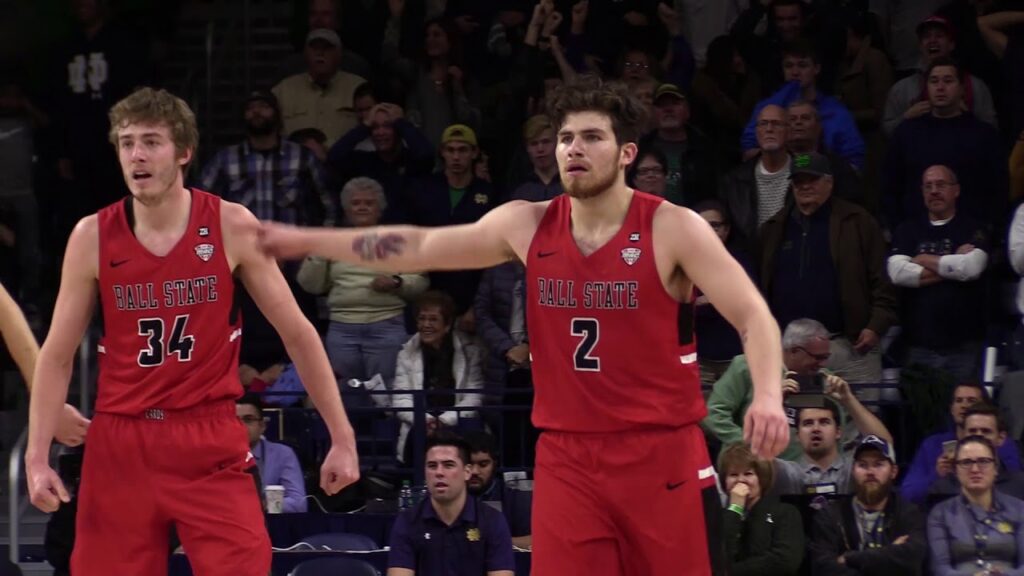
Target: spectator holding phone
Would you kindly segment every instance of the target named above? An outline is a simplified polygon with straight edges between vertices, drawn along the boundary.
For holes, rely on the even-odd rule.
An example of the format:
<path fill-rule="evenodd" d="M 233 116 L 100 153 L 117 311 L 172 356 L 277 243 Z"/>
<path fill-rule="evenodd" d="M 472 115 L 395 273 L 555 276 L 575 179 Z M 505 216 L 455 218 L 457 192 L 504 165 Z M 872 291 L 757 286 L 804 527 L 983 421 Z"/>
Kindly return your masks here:
<path fill-rule="evenodd" d="M 814 383 L 820 393 L 823 384 L 817 376 L 829 373 L 823 368 L 830 356 L 829 331 L 818 321 L 806 317 L 791 321 L 786 327 L 782 339 L 785 376 L 782 383 L 785 398 L 802 392 L 811 393 Z M 753 396 L 753 386 L 749 368 L 745 355 L 735 356 L 721 377 L 715 382 L 707 402 L 708 414 L 701 423 L 702 428 L 724 445 L 741 442 L 743 438 L 742 425 L 744 416 Z M 797 437 L 795 408 L 787 406 L 791 427 L 790 444 L 779 457 L 788 460 L 797 460 L 804 452 Z M 844 416 L 841 410 L 838 418 Z M 803 389 L 800 380 L 804 381 Z"/>
<path fill-rule="evenodd" d="M 927 437 L 918 448 L 901 487 L 901 493 L 904 498 L 919 504 L 924 503 L 930 486 L 938 479 L 947 476 L 954 472 L 954 458 L 952 453 L 943 451 L 944 442 L 954 441 L 965 436 L 964 420 L 967 410 L 973 405 L 990 400 L 983 386 L 976 383 L 966 382 L 960 384 L 954 389 L 951 400 L 950 411 L 954 426 L 947 430 Z M 1020 457 L 1015 442 L 1007 442 L 997 449 L 1000 459 L 1009 471 L 1021 471 Z"/>
<path fill-rule="evenodd" d="M 802 494 L 810 492 L 822 494 L 850 494 L 855 490 L 850 478 L 854 460 L 853 453 L 841 451 L 839 442 L 841 434 L 840 406 L 846 411 L 858 433 L 863 436 L 874 435 L 891 445 L 893 441 L 891 434 L 882 422 L 863 405 L 851 391 L 848 382 L 831 374 L 824 376 L 824 393 L 815 407 L 808 403 L 797 411 L 797 436 L 803 452 L 796 461 L 774 460 L 777 476 L 775 494 Z"/>

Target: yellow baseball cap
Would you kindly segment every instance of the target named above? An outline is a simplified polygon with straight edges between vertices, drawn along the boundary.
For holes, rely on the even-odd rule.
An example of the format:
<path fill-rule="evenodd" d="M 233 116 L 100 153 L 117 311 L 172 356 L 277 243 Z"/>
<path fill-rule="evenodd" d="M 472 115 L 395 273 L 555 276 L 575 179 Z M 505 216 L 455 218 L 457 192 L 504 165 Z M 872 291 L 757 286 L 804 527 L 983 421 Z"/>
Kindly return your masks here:
<path fill-rule="evenodd" d="M 463 142 L 474 147 L 478 147 L 477 138 L 475 132 L 468 126 L 461 124 L 453 124 L 445 129 L 441 138 L 441 144 L 444 145 L 450 142 Z"/>

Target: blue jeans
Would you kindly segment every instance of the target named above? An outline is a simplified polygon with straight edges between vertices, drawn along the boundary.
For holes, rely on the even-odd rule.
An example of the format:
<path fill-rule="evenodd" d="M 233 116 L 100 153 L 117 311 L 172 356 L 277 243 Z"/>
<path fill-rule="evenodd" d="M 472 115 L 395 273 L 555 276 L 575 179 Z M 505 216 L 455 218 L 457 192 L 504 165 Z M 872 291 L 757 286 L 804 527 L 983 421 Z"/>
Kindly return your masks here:
<path fill-rule="evenodd" d="M 389 388 L 392 384 L 396 369 L 397 356 L 401 348 L 409 338 L 402 314 L 393 318 L 366 324 L 352 324 L 331 321 L 326 340 L 327 351 L 333 370 L 342 382 L 352 379 L 366 380 L 379 373 Z"/>

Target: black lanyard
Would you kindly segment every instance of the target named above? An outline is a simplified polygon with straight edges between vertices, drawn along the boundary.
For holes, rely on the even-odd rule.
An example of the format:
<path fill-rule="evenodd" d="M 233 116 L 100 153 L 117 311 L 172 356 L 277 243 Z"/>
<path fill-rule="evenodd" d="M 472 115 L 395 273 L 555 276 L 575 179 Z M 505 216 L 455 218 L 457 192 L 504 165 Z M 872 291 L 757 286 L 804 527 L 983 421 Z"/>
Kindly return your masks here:
<path fill-rule="evenodd" d="M 1015 528 L 1012 523 L 1000 518 L 1004 508 L 995 499 L 993 493 L 992 511 L 985 513 L 984 517 L 979 517 L 970 503 L 966 498 L 961 496 L 963 504 L 969 511 L 974 522 L 972 528 L 977 560 L 981 564 L 985 558 L 987 544 L 989 537 L 988 533 L 993 530 L 1003 534 L 1014 534 Z"/>

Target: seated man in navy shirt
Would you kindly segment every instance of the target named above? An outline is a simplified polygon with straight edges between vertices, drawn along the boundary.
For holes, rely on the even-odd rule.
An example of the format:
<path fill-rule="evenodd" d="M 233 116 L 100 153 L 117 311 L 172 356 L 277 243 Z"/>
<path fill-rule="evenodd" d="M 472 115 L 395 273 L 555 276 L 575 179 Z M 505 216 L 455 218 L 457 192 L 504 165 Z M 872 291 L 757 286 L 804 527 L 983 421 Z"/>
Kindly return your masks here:
<path fill-rule="evenodd" d="M 470 475 L 468 444 L 460 438 L 441 432 L 427 439 L 425 462 L 427 486 L 430 498 L 403 512 L 397 517 L 391 533 L 387 576 L 513 576 L 515 566 L 511 539 L 506 521 L 500 512 L 479 502 L 466 492 Z"/>
<path fill-rule="evenodd" d="M 287 445 L 269 441 L 263 437 L 266 427 L 260 397 L 253 394 L 245 394 L 236 401 L 236 415 L 246 427 L 250 445 L 250 451 L 257 461 L 263 487 L 277 485 L 284 486 L 284 495 L 282 507 L 282 513 L 298 513 L 307 511 L 306 492 L 301 466 L 293 449 Z"/>
<path fill-rule="evenodd" d="M 495 439 L 491 434 L 481 431 L 472 431 L 463 435 L 470 448 L 470 477 L 468 481 L 469 493 L 485 503 L 501 511 L 509 525 L 513 546 L 523 549 L 530 549 L 532 545 L 531 522 L 532 491 L 516 489 L 506 484 L 502 476 L 496 474 L 499 464 L 499 454 Z"/>

